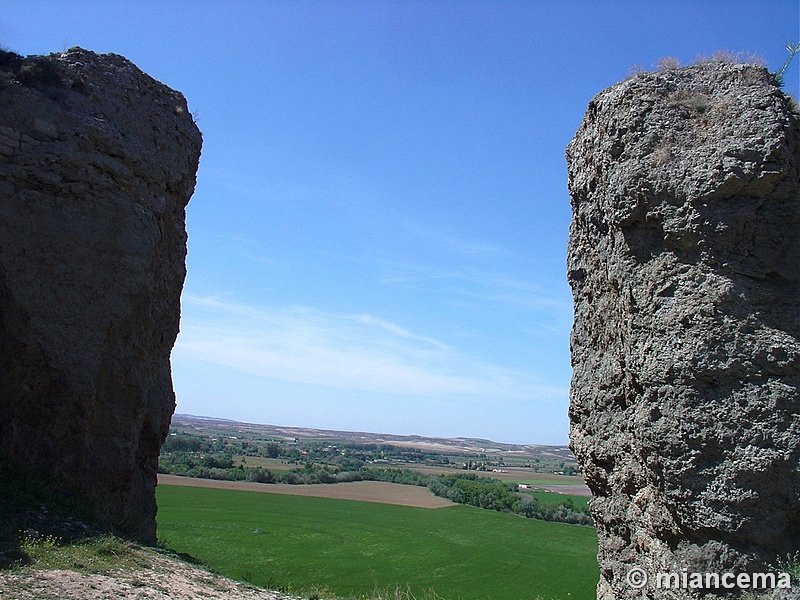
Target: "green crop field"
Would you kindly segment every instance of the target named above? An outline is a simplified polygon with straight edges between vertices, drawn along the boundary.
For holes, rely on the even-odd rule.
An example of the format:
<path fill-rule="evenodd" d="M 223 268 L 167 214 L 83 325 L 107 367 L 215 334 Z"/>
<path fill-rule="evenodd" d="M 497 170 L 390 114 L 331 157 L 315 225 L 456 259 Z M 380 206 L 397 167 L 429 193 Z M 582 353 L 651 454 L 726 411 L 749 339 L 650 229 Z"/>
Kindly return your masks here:
<path fill-rule="evenodd" d="M 377 591 L 403 589 L 421 596 L 432 590 L 447 600 L 527 600 L 556 598 L 581 600 L 594 598 L 599 573 L 596 564 L 597 539 L 594 528 L 538 521 L 463 505 L 437 509 L 414 508 L 374 503 L 227 490 L 158 485 L 158 538 L 175 550 L 191 554 L 226 576 L 260 585 L 308 594 L 320 590 L 345 598 L 368 598 Z"/>

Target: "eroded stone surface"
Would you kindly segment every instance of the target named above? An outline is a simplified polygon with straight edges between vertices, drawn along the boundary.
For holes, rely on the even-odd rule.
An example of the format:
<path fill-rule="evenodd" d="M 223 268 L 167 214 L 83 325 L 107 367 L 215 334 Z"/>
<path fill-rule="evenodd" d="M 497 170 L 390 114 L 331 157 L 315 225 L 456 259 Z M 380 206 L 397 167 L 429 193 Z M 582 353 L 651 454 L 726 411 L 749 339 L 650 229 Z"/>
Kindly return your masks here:
<path fill-rule="evenodd" d="M 714 63 L 641 75 L 607 89 L 594 98 L 567 153 L 573 217 L 570 229 L 567 275 L 574 294 L 575 318 L 572 335 L 571 444 L 594 496 L 591 505 L 599 532 L 600 598 L 666 598 L 664 590 L 634 591 L 624 579 L 634 565 L 648 571 L 753 572 L 800 547 L 800 136 L 798 115 L 765 68 Z"/>
<path fill-rule="evenodd" d="M 178 331 L 180 294 L 185 276 L 185 207 L 193 192 L 202 139 L 182 95 L 148 76 L 123 57 L 74 49 L 31 62 L 39 71 L 20 71 L 20 82 L 7 73 L 0 84 L 0 447 L 36 469 L 53 475 L 99 502 L 99 511 L 124 532 L 146 542 L 155 541 L 155 489 L 157 458 L 175 405 L 169 358 Z"/>

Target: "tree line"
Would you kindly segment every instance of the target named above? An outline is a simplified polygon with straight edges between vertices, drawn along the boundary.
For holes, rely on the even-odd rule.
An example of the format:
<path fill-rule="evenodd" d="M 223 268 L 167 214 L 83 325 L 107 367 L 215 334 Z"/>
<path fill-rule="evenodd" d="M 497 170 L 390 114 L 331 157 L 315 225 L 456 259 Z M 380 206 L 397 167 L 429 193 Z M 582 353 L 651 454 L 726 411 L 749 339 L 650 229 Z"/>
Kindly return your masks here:
<path fill-rule="evenodd" d="M 167 452 L 162 452 L 159 462 L 159 473 L 210 479 L 264 483 L 307 484 L 330 484 L 360 481 L 380 481 L 427 487 L 436 495 L 460 503 L 491 510 L 513 513 L 528 518 L 585 525 L 593 525 L 588 508 L 576 505 L 569 497 L 556 504 L 542 503 L 529 494 L 520 492 L 517 485 L 468 472 L 443 475 L 428 475 L 412 470 L 369 466 L 360 461 L 343 461 L 339 464 L 322 464 L 309 461 L 290 471 L 275 471 L 260 467 L 248 467 L 242 464 L 235 465 L 231 455 L 214 453 L 214 445 L 199 438 L 187 437 L 172 440 Z"/>

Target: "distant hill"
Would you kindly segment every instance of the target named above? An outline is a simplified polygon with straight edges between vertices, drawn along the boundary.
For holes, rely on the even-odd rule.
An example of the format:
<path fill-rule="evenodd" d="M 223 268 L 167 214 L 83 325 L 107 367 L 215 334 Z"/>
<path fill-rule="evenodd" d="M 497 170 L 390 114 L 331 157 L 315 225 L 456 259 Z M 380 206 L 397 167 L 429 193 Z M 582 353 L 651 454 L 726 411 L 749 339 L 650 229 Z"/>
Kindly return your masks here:
<path fill-rule="evenodd" d="M 343 431 L 246 423 L 226 419 L 180 414 L 174 414 L 172 420 L 172 426 L 187 430 L 192 429 L 203 434 L 226 433 L 232 436 L 245 435 L 290 440 L 313 440 L 324 441 L 331 444 L 382 444 L 407 447 L 450 454 L 509 456 L 539 458 L 562 461 L 568 464 L 575 464 L 575 458 L 567 445 L 527 445 L 500 443 L 485 439 L 460 437 L 456 438 L 443 438 L 414 435 L 400 435 L 365 432 Z"/>

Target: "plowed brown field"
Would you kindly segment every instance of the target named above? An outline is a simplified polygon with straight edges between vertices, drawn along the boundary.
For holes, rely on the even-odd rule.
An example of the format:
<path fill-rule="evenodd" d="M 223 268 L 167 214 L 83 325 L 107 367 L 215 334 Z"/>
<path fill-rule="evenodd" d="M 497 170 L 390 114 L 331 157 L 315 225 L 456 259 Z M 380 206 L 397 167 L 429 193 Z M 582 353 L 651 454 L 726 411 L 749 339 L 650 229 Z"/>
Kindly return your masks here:
<path fill-rule="evenodd" d="M 362 501 L 425 508 L 441 508 L 455 505 L 450 501 L 434 495 L 425 487 L 404 485 L 385 482 L 368 481 L 332 484 L 295 485 L 283 484 L 265 484 L 249 482 L 213 480 L 158 474 L 158 484 L 250 491 Z"/>

